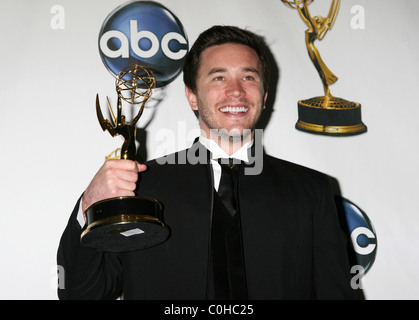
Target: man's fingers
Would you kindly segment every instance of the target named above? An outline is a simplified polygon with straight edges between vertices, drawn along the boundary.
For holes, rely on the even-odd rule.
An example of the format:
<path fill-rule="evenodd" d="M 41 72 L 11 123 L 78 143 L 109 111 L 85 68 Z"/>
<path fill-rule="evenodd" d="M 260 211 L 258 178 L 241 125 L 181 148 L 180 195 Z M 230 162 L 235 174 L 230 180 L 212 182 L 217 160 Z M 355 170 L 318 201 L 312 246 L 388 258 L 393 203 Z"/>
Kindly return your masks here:
<path fill-rule="evenodd" d="M 130 171 L 141 172 L 145 171 L 147 167 L 146 165 L 138 163 L 137 161 L 129 160 L 118 160 L 112 159 L 114 160 L 109 160 L 105 162 L 104 166 L 108 167 L 109 168 L 117 168 L 117 169 Z"/>
<path fill-rule="evenodd" d="M 136 188 L 136 180 L 134 181 L 130 181 L 119 179 L 114 179 L 116 180 L 108 181 L 108 187 L 110 192 L 115 196 L 119 196 L 119 193 L 128 191 L 129 192 L 133 192 Z"/>
<path fill-rule="evenodd" d="M 141 164 L 137 162 L 137 166 L 138 172 L 145 172 L 143 171 L 147 170 L 147 166 L 143 164 Z"/>
<path fill-rule="evenodd" d="M 112 178 L 114 177 L 125 180 L 130 181 L 137 181 L 138 177 L 138 173 L 146 170 L 147 166 L 139 163 L 135 161 L 127 160 L 109 160 L 109 163 L 105 163 L 104 168 L 105 166 L 104 172 L 105 170 L 107 178 Z"/>
<path fill-rule="evenodd" d="M 102 167 L 95 176 L 86 190 L 83 197 L 83 211 L 89 205 L 93 203 L 104 199 L 122 196 L 135 196 L 136 185 L 138 178 L 138 173 L 146 170 L 147 166 L 131 160 L 117 160 L 113 159 L 105 162 Z"/>
<path fill-rule="evenodd" d="M 121 188 L 117 188 L 119 189 L 113 189 L 108 193 L 107 194 L 106 198 L 105 196 L 104 199 L 106 199 L 116 197 L 134 196 L 135 196 L 135 192 L 129 189 Z"/>
<path fill-rule="evenodd" d="M 107 176 L 109 180 L 114 181 L 121 180 L 129 182 L 137 182 L 138 178 L 138 173 L 135 169 L 135 171 L 131 171 L 118 169 L 109 169 L 107 172 Z"/>

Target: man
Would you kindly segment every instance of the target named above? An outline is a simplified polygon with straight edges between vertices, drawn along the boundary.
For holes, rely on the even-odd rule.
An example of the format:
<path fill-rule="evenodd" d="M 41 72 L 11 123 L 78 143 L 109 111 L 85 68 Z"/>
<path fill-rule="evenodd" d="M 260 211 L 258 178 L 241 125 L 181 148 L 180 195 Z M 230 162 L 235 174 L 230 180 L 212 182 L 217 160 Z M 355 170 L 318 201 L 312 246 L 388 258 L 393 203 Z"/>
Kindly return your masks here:
<path fill-rule="evenodd" d="M 202 33 L 188 54 L 184 68 L 185 93 L 191 107 L 197 114 L 202 134 L 190 149 L 143 164 L 127 160 L 108 160 L 95 176 L 77 204 L 62 238 L 58 252 L 58 263 L 65 269 L 65 287 L 57 291 L 61 299 L 109 299 L 123 294 L 125 299 L 349 299 L 354 296 L 350 286 L 349 265 L 327 177 L 319 172 L 271 157 L 259 151 L 255 137 L 255 126 L 265 107 L 269 69 L 261 38 L 248 31 L 233 27 L 216 26 Z M 119 254 L 98 252 L 80 244 L 80 235 L 85 227 L 81 212 L 97 201 L 116 196 L 132 196 L 136 194 L 154 197 L 164 204 L 164 221 L 170 228 L 170 238 L 161 245 L 139 251 Z M 227 176 L 233 179 L 233 201 L 228 203 L 224 182 Z M 229 157 L 241 160 L 241 164 L 228 167 L 220 165 L 216 159 Z M 194 155 L 202 160 L 202 153 L 206 161 L 191 161 Z M 187 159 L 173 165 L 171 159 Z M 262 163 L 262 170 L 251 171 Z"/>

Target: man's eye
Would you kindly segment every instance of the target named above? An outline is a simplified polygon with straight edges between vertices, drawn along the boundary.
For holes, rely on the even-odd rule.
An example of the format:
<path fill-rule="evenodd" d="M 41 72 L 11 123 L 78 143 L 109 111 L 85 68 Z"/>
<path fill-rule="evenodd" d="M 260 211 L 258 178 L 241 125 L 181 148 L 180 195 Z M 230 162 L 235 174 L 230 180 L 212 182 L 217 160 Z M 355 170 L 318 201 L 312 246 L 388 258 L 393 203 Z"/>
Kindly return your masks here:
<path fill-rule="evenodd" d="M 224 77 L 220 76 L 216 77 L 215 76 L 214 81 L 223 81 L 224 79 Z"/>
<path fill-rule="evenodd" d="M 244 80 L 251 81 L 255 80 L 255 77 L 253 76 L 246 76 L 245 75 Z"/>

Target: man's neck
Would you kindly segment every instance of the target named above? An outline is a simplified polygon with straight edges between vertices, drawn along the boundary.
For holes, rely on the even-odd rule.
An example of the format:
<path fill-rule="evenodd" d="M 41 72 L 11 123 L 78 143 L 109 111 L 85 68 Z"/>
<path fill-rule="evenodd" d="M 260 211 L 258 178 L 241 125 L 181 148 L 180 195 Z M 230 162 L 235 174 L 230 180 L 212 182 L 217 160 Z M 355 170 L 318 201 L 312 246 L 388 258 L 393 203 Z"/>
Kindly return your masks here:
<path fill-rule="evenodd" d="M 249 130 L 248 134 L 244 135 L 231 136 L 227 135 L 220 134 L 220 132 L 214 129 L 214 133 L 212 130 L 209 135 L 202 131 L 201 136 L 213 141 L 229 156 L 233 155 L 235 153 L 239 150 L 245 145 L 249 143 L 253 140 L 254 132 Z"/>

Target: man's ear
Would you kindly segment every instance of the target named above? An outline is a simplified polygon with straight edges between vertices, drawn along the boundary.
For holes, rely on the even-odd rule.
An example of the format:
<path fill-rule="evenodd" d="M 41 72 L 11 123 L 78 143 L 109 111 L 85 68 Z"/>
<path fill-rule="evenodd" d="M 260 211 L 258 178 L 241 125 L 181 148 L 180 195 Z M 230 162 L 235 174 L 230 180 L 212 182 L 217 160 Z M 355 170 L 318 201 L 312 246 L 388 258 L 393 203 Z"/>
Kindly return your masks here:
<path fill-rule="evenodd" d="M 188 87 L 186 85 L 185 90 L 185 94 L 188 101 L 192 109 L 192 110 L 196 111 L 198 110 L 197 97 L 195 93 Z"/>

